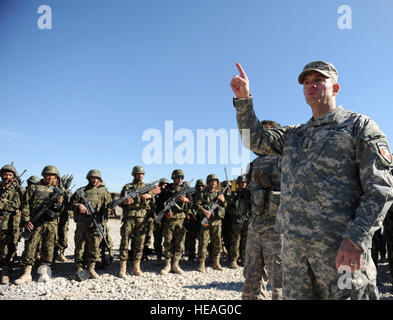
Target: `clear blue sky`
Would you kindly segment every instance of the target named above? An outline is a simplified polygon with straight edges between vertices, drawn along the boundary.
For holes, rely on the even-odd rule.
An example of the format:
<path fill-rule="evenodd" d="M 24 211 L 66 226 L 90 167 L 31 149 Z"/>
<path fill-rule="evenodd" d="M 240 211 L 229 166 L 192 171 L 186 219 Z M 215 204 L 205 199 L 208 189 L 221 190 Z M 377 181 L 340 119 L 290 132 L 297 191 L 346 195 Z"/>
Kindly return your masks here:
<path fill-rule="evenodd" d="M 327 60 L 338 68 L 341 91 L 336 102 L 346 108 L 372 117 L 380 126 L 392 145 L 393 41 L 393 2 L 389 0 L 326 1 L 322 0 L 274 1 L 248 0 L 243 1 L 221 0 L 199 1 L 177 0 L 157 1 L 149 0 L 1 0 L 0 5 L 0 102 L 1 109 L 0 140 L 2 165 L 13 161 L 19 171 L 27 169 L 26 177 L 40 174 L 44 165 L 55 164 L 62 174 L 74 174 L 77 187 L 87 184 L 84 176 L 90 168 L 100 169 L 110 191 L 116 192 L 132 178 L 130 174 L 133 166 L 142 164 L 146 171 L 145 182 L 169 176 L 174 168 L 183 168 L 187 180 L 202 178 L 213 172 L 224 180 L 224 166 L 230 175 L 234 163 L 222 164 L 217 150 L 217 164 L 198 163 L 191 164 L 165 163 L 165 154 L 161 165 L 143 163 L 142 153 L 150 141 L 142 141 L 142 136 L 149 128 L 164 133 L 165 121 L 173 121 L 173 130 L 186 129 L 193 134 L 196 145 L 198 129 L 228 130 L 237 128 L 229 81 L 236 72 L 235 62 L 240 61 L 248 75 L 258 117 L 262 119 L 272 119 L 284 125 L 306 122 L 311 116 L 310 108 L 305 103 L 297 77 L 304 65 L 312 60 Z M 49 5 L 52 10 L 52 30 L 40 30 L 36 24 L 41 15 L 36 11 L 40 5 Z M 337 9 L 342 5 L 349 5 L 352 11 L 352 29 L 341 30 L 337 24 L 341 15 Z M 174 149 L 182 143 L 174 141 Z"/>

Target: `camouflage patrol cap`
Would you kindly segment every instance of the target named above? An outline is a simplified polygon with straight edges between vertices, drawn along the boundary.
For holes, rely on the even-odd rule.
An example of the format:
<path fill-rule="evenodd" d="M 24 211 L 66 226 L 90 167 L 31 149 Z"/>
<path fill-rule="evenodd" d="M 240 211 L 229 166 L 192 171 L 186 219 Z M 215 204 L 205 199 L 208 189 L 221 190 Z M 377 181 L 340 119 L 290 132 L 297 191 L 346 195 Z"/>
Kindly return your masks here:
<path fill-rule="evenodd" d="M 46 165 L 42 171 L 41 175 L 44 176 L 46 175 L 44 174 L 52 174 L 57 175 L 57 176 L 60 180 L 60 174 L 58 170 L 55 166 L 51 165 L 48 165 L 47 167 Z"/>
<path fill-rule="evenodd" d="M 0 173 L 1 174 L 3 174 L 5 172 L 12 172 L 15 176 L 18 175 L 16 170 L 14 166 L 12 165 L 5 165 L 1 168 Z"/>
<path fill-rule="evenodd" d="M 138 173 L 142 173 L 145 174 L 144 168 L 141 166 L 134 166 L 132 170 L 132 174 L 133 176 Z"/>
<path fill-rule="evenodd" d="M 169 184 L 169 181 L 165 178 L 161 178 L 159 181 L 159 185 L 168 184 Z"/>
<path fill-rule="evenodd" d="M 87 173 L 86 178 L 87 179 L 91 178 L 89 177 L 94 177 L 99 178 L 102 183 L 102 177 L 100 171 L 96 169 L 92 169 Z"/>
<path fill-rule="evenodd" d="M 219 181 L 218 177 L 214 174 L 209 174 L 206 179 L 206 183 L 208 183 L 212 180 L 217 180 L 217 184 Z"/>
<path fill-rule="evenodd" d="M 35 184 L 39 182 L 40 182 L 40 178 L 36 176 L 32 175 L 34 176 L 30 176 L 27 180 L 27 183 L 30 184 Z"/>
<path fill-rule="evenodd" d="M 195 184 L 195 186 L 201 186 L 199 185 L 205 186 L 206 185 L 204 179 L 198 179 Z"/>
<path fill-rule="evenodd" d="M 332 78 L 334 82 L 337 82 L 338 77 L 338 73 L 334 65 L 330 63 L 323 61 L 315 61 L 307 64 L 303 69 L 298 78 L 298 83 L 303 84 L 305 76 L 306 76 L 309 72 L 314 71 L 318 72 L 329 78 Z"/>
<path fill-rule="evenodd" d="M 245 175 L 241 175 L 237 177 L 236 182 L 238 184 L 242 182 L 247 182 L 247 179 Z"/>
<path fill-rule="evenodd" d="M 171 179 L 173 179 L 177 177 L 181 177 L 184 178 L 184 172 L 180 169 L 177 169 L 173 170 L 171 177 Z"/>

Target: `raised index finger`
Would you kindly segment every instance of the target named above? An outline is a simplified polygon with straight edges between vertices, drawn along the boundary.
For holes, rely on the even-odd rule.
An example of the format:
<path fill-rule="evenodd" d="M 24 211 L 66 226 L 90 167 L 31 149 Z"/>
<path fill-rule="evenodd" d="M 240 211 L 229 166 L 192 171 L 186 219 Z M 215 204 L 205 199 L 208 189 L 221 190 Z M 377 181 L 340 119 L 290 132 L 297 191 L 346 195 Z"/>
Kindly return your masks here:
<path fill-rule="evenodd" d="M 240 66 L 240 62 L 239 64 L 237 61 L 236 66 L 239 72 L 241 77 L 245 79 L 247 79 L 247 76 L 244 71 L 241 65 Z"/>

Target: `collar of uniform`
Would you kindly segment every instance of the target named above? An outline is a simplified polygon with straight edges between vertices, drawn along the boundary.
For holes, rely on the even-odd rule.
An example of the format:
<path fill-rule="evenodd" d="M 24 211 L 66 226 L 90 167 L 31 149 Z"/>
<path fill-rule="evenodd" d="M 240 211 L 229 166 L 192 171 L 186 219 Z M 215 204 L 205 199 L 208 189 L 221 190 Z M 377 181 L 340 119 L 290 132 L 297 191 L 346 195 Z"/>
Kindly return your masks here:
<path fill-rule="evenodd" d="M 311 127 L 316 127 L 325 125 L 336 121 L 337 115 L 339 113 L 343 110 L 343 108 L 340 104 L 339 106 L 316 119 L 315 118 L 311 117 L 308 122 L 304 125 L 303 130 L 305 130 Z"/>

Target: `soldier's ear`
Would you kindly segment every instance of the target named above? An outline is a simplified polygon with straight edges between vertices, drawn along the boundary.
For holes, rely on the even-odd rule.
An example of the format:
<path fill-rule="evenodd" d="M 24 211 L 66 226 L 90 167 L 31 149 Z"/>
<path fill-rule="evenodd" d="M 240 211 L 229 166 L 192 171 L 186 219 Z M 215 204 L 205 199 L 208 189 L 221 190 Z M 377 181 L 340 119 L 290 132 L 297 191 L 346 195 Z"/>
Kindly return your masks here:
<path fill-rule="evenodd" d="M 338 83 L 334 83 L 336 84 L 333 84 L 333 96 L 334 96 L 338 94 L 340 90 L 340 85 Z"/>

